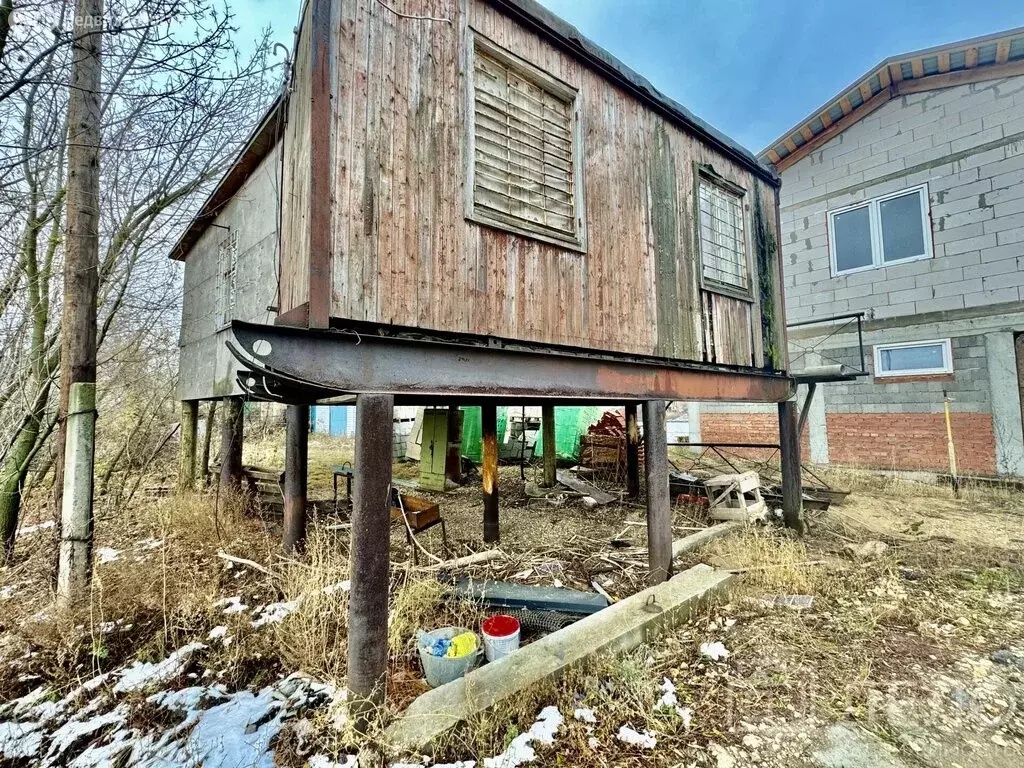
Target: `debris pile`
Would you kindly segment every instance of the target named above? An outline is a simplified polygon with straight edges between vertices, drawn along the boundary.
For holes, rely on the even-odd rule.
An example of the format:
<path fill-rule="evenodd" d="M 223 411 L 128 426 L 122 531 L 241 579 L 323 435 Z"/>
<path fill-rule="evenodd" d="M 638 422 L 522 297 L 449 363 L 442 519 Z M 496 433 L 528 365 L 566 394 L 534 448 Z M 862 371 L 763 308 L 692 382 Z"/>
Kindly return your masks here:
<path fill-rule="evenodd" d="M 624 478 L 626 471 L 626 442 L 627 431 L 625 415 L 616 411 L 605 411 L 597 422 L 589 427 L 586 434 L 580 437 L 581 452 L 580 457 L 581 466 L 614 476 L 616 480 Z M 643 446 L 638 434 L 638 448 L 639 462 L 643 462 Z"/>

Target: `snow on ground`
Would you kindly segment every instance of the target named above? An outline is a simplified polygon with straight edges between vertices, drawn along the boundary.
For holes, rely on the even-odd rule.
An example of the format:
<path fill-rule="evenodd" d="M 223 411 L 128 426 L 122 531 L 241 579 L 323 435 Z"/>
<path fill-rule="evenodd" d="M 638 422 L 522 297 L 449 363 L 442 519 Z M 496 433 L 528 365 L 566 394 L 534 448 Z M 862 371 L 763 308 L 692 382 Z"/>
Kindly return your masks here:
<path fill-rule="evenodd" d="M 275 765 L 271 745 L 284 723 L 306 708 L 320 708 L 339 695 L 335 688 L 296 673 L 259 690 L 230 692 L 222 685 L 196 686 L 175 690 L 159 688 L 184 671 L 193 655 L 206 646 L 191 642 L 157 663 L 138 662 L 124 669 L 89 680 L 59 700 L 52 689 L 42 686 L 0 708 L 0 733 L 0 761 L 30 760 L 43 768 L 110 768 L 118 764 L 147 768 L 236 768 L 240 765 L 269 768 Z M 145 699 L 146 704 L 178 715 L 156 721 L 177 723 L 169 726 L 135 727 L 132 714 L 141 703 L 134 693 L 157 689 Z M 321 764 L 355 768 L 354 758 L 347 762 Z M 76 710 L 78 702 L 87 700 L 86 704 Z M 115 680 L 113 687 L 102 684 Z"/>
<path fill-rule="evenodd" d="M 122 671 L 118 682 L 113 689 L 115 693 L 125 693 L 144 689 L 167 682 L 180 674 L 188 663 L 190 657 L 197 651 L 206 647 L 203 643 L 194 642 L 186 645 L 171 654 L 165 659 L 157 663 L 137 662 Z"/>
<path fill-rule="evenodd" d="M 55 521 L 49 520 L 37 524 L 21 528 L 18 532 L 18 537 L 30 535 L 42 530 L 53 528 L 55 525 Z"/>
<path fill-rule="evenodd" d="M 96 550 L 96 556 L 98 564 L 104 564 L 118 561 L 120 557 L 121 551 L 108 547 L 101 547 Z"/>
<path fill-rule="evenodd" d="M 617 736 L 618 740 L 624 743 L 646 749 L 653 749 L 656 745 L 656 735 L 648 731 L 639 732 L 628 726 L 624 725 L 620 727 Z"/>
<path fill-rule="evenodd" d="M 281 621 L 300 607 L 301 601 L 297 599 L 293 601 L 273 603 L 266 606 L 256 613 L 260 614 L 254 619 L 251 624 L 253 628 L 259 628 L 268 624 L 277 623 Z"/>
<path fill-rule="evenodd" d="M 528 731 L 515 737 L 504 752 L 498 756 L 485 758 L 484 763 L 484 768 L 517 768 L 521 765 L 535 759 L 536 753 L 532 746 L 534 741 L 544 745 L 553 745 L 554 737 L 563 722 L 563 718 L 557 707 L 548 706 L 541 711 L 536 722 L 532 725 Z"/>

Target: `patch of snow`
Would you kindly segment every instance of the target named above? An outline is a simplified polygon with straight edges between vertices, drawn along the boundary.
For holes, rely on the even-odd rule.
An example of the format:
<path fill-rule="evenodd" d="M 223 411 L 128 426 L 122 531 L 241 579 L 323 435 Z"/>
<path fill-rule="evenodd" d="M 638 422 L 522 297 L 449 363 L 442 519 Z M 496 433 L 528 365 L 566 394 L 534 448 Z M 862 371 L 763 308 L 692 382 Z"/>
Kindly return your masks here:
<path fill-rule="evenodd" d="M 662 694 L 655 706 L 655 711 L 670 710 L 674 711 L 683 721 L 684 727 L 689 729 L 692 721 L 692 709 L 679 706 L 678 700 L 676 694 L 676 687 L 670 679 L 665 677 L 660 688 Z"/>
<path fill-rule="evenodd" d="M 164 539 L 151 538 L 136 542 L 136 546 L 140 549 L 145 550 L 151 550 L 161 548 L 164 544 Z"/>
<path fill-rule="evenodd" d="M 289 615 L 299 609 L 301 602 L 299 599 L 293 601 L 273 603 L 268 605 L 262 609 L 260 615 L 251 622 L 252 628 L 259 628 L 271 623 L 277 623 L 281 621 Z"/>
<path fill-rule="evenodd" d="M 6 715 L 8 713 L 18 716 L 24 713 L 44 700 L 50 695 L 51 691 L 50 687 L 46 685 L 40 685 L 23 696 L 0 705 L 0 714 Z"/>
<path fill-rule="evenodd" d="M 37 756 L 41 748 L 43 736 L 40 724 L 35 722 L 0 722 L 0 757 L 13 760 L 21 758 L 29 758 Z"/>
<path fill-rule="evenodd" d="M 129 711 L 127 705 L 121 704 L 114 709 L 107 713 L 84 720 L 71 720 L 65 723 L 50 735 L 50 746 L 46 759 L 50 761 L 61 756 L 70 747 L 77 742 L 93 736 L 98 732 L 115 725 L 124 725 Z"/>
<path fill-rule="evenodd" d="M 121 728 L 110 737 L 110 743 L 91 745 L 68 764 L 68 768 L 114 768 L 125 763 L 120 756 L 131 750 L 138 737 L 138 731 Z"/>
<path fill-rule="evenodd" d="M 208 633 L 207 639 L 211 640 L 222 639 L 223 644 L 228 645 L 232 639 L 227 634 L 228 628 L 222 625 L 214 628 Z"/>
<path fill-rule="evenodd" d="M 322 590 L 322 594 L 329 595 L 339 592 L 346 592 L 350 591 L 351 585 L 351 580 L 345 580 L 340 582 L 326 586 Z"/>
<path fill-rule="evenodd" d="M 115 693 L 122 693 L 141 690 L 153 685 L 165 683 L 181 673 L 187 664 L 190 657 L 197 651 L 206 647 L 203 643 L 194 642 L 186 645 L 172 653 L 164 660 L 156 663 L 142 662 L 137 662 L 122 671 L 118 682 L 113 689 Z"/>
<path fill-rule="evenodd" d="M 248 606 L 243 603 L 241 597 L 237 595 L 218 600 L 213 603 L 213 607 L 224 607 L 223 614 L 234 614 L 243 612 L 247 610 Z"/>
<path fill-rule="evenodd" d="M 107 547 L 101 547 L 96 550 L 97 560 L 98 564 L 104 564 L 118 561 L 121 553 L 119 550 Z"/>
<path fill-rule="evenodd" d="M 597 722 L 594 712 L 588 708 L 577 708 L 574 712 L 574 718 L 579 721 L 593 724 Z"/>
<path fill-rule="evenodd" d="M 344 762 L 335 761 L 324 755 L 318 754 L 309 758 L 308 763 L 308 768 L 357 768 L 357 757 L 350 755 L 344 757 Z M 422 766 L 417 765 L 416 768 L 422 768 Z"/>
<path fill-rule="evenodd" d="M 7 600 L 11 598 L 16 592 L 17 584 L 11 584 L 0 588 L 0 600 Z"/>
<path fill-rule="evenodd" d="M 548 706 L 541 711 L 536 722 L 532 725 L 528 731 L 515 737 L 504 752 L 497 756 L 484 759 L 484 768 L 515 768 L 536 758 L 536 754 L 531 744 L 536 741 L 544 745 L 551 745 L 558 730 L 564 719 L 556 706 Z"/>
<path fill-rule="evenodd" d="M 39 531 L 51 528 L 53 528 L 56 524 L 54 520 L 49 520 L 33 525 L 24 527 L 19 530 L 17 536 L 23 536 L 30 535 Z"/>
<path fill-rule="evenodd" d="M 595 737 L 589 737 L 588 740 L 588 746 L 592 749 L 597 749 L 600 745 L 600 741 Z"/>
<path fill-rule="evenodd" d="M 656 735 L 648 731 L 639 732 L 628 726 L 623 725 L 619 730 L 617 734 L 617 739 L 624 743 L 646 749 L 653 749 L 656 745 Z"/>
<path fill-rule="evenodd" d="M 710 658 L 714 661 L 719 661 L 730 657 L 731 653 L 722 642 L 717 641 L 712 643 L 702 643 L 699 648 L 700 653 L 704 656 Z"/>

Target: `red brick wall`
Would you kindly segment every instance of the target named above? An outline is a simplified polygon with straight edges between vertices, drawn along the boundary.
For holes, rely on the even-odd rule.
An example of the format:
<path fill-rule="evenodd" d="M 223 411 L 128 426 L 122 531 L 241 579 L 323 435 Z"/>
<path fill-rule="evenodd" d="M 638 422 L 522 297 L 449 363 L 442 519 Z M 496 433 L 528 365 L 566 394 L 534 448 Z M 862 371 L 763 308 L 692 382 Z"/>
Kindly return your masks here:
<path fill-rule="evenodd" d="M 701 413 L 701 442 L 754 443 L 777 444 L 779 440 L 778 417 L 776 413 L 751 413 L 747 414 L 729 413 Z M 756 450 L 730 449 L 733 453 L 763 459 L 771 455 L 772 450 Z M 801 446 L 802 455 L 807 456 L 809 449 L 807 431 L 802 435 Z"/>
<path fill-rule="evenodd" d="M 874 413 L 840 414 L 826 414 L 830 461 L 837 464 L 886 469 L 949 471 L 944 413 L 925 413 L 884 414 Z M 953 413 L 951 419 L 959 471 L 967 473 L 995 474 L 995 444 L 991 414 Z M 778 422 L 776 414 L 701 413 L 701 436 L 703 442 L 727 442 L 778 443 Z M 802 458 L 809 455 L 807 426 L 801 440 Z M 771 451 L 737 451 L 762 459 Z"/>
<path fill-rule="evenodd" d="M 835 463 L 878 468 L 949 471 L 945 418 L 943 413 L 921 413 L 885 414 L 869 413 L 847 414 L 826 414 L 830 461 Z M 995 442 L 991 414 L 953 413 L 951 419 L 958 468 L 961 472 L 995 474 Z"/>

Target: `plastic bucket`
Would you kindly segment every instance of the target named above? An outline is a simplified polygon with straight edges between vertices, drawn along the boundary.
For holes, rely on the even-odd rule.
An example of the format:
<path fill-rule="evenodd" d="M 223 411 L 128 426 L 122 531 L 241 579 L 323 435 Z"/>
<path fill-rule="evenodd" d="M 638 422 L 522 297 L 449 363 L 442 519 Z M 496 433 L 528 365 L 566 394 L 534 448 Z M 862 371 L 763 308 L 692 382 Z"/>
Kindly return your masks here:
<path fill-rule="evenodd" d="M 433 688 L 446 684 L 462 677 L 477 663 L 481 654 L 479 638 L 477 640 L 477 647 L 474 652 L 462 657 L 439 657 L 431 655 L 424 646 L 428 646 L 438 639 L 451 639 L 460 634 L 472 631 L 466 628 L 454 627 L 445 627 L 432 631 L 418 633 L 417 644 L 422 667 L 428 684 Z"/>
<path fill-rule="evenodd" d="M 514 617 L 502 614 L 498 614 L 485 619 L 481 625 L 486 657 L 488 661 L 494 661 L 507 656 L 519 648 L 520 640 L 520 621 Z"/>

